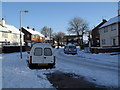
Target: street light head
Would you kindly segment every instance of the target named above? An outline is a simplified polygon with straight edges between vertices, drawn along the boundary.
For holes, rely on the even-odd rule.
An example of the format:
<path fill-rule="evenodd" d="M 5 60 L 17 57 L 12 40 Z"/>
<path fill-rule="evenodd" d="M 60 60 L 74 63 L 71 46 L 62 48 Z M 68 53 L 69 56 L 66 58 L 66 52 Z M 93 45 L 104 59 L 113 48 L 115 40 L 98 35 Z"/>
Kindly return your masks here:
<path fill-rule="evenodd" d="M 30 11 L 26 10 L 23 12 L 27 13 Z"/>

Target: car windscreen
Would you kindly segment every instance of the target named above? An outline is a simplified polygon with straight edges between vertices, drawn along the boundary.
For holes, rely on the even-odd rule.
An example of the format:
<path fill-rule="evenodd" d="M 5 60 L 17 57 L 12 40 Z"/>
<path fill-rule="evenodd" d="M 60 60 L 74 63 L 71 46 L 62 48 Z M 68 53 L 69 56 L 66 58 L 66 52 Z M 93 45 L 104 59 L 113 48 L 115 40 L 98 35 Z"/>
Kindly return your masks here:
<path fill-rule="evenodd" d="M 70 49 L 76 49 L 76 47 L 74 46 L 69 46 Z"/>
<path fill-rule="evenodd" d="M 44 55 L 47 56 L 52 56 L 52 52 L 51 48 L 44 48 Z"/>
<path fill-rule="evenodd" d="M 34 53 L 35 56 L 42 56 L 42 48 L 35 48 Z"/>

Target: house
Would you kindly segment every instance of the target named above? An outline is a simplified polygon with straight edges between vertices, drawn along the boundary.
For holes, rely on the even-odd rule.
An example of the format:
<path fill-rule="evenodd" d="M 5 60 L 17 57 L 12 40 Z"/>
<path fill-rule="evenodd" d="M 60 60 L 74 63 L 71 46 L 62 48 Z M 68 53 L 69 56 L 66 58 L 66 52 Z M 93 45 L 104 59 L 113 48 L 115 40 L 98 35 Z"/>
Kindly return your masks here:
<path fill-rule="evenodd" d="M 99 26 L 100 38 L 100 46 L 103 47 L 109 47 L 120 46 L 120 15 L 117 16 L 112 18 L 105 23 L 100 27 Z"/>
<path fill-rule="evenodd" d="M 95 27 L 94 26 L 94 30 L 93 28 L 91 33 L 92 37 L 91 42 L 92 45 L 90 46 L 95 47 L 99 47 L 100 45 L 100 40 L 99 27 L 103 25 L 103 24 L 107 22 L 104 18 L 101 23 Z"/>
<path fill-rule="evenodd" d="M 11 25 L 6 24 L 5 20 L 4 19 L 3 17 L 2 20 L 0 22 L 0 46 L 2 47 L 4 45 L 11 45 L 16 46 L 20 45 L 20 33 L 19 29 L 18 29 L 15 27 Z M 24 45 L 23 39 L 23 35 L 25 34 L 21 33 L 22 37 L 21 35 L 22 45 Z"/>
<path fill-rule="evenodd" d="M 79 45 L 80 40 L 77 38 L 80 38 L 76 35 L 65 35 L 63 39 L 63 44 L 66 45 L 70 43 L 72 44 Z"/>
<path fill-rule="evenodd" d="M 44 42 L 44 35 L 43 35 L 39 32 L 34 30 L 36 29 L 32 28 L 34 29 L 30 29 L 28 26 L 27 28 L 23 27 L 22 26 L 22 31 L 24 34 L 24 38 L 25 46 L 31 46 L 32 41 L 40 41 Z"/>

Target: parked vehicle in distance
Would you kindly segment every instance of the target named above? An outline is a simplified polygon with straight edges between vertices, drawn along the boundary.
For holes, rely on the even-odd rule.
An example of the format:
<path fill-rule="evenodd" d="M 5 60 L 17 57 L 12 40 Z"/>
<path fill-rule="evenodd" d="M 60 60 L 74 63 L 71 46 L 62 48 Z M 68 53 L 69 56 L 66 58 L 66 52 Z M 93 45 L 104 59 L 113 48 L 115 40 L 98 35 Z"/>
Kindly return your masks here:
<path fill-rule="evenodd" d="M 41 41 L 32 41 L 31 46 L 32 46 L 37 43 L 44 43 Z"/>
<path fill-rule="evenodd" d="M 52 46 L 48 43 L 37 43 L 33 45 L 30 51 L 28 62 L 29 68 L 34 68 L 34 66 L 37 67 L 35 66 L 39 67 L 37 66 L 42 67 L 45 66 L 43 67 L 54 68 L 55 66 L 55 58 Z"/>
<path fill-rule="evenodd" d="M 65 46 L 64 49 L 64 53 L 66 54 L 70 54 L 74 55 L 77 54 L 77 49 L 75 45 L 73 44 L 69 44 Z"/>

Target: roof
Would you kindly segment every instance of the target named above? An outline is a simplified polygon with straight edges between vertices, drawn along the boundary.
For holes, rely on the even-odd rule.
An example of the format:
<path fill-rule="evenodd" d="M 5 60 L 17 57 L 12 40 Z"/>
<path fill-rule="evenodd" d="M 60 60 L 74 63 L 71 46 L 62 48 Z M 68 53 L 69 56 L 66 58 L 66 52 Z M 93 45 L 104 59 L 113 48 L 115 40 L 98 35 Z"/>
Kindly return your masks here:
<path fill-rule="evenodd" d="M 68 44 L 65 46 L 76 46 L 73 44 Z"/>
<path fill-rule="evenodd" d="M 19 28 L 18 30 L 16 27 L 15 27 L 11 25 L 6 24 L 5 26 L 6 26 L 8 30 L 9 30 L 13 33 L 20 34 Z M 23 34 L 22 31 L 21 33 Z"/>
<path fill-rule="evenodd" d="M 8 28 L 1 25 L 0 26 L 0 31 L 6 32 L 10 32 L 10 31 L 6 29 Z"/>
<path fill-rule="evenodd" d="M 5 24 L 4 23 L 4 27 L 1 22 L 3 21 L 1 19 L 0 24 L 0 31 L 9 32 L 13 33 L 20 34 L 19 28 L 18 30 L 16 27 L 15 27 L 11 25 Z M 21 34 L 23 34 L 22 31 Z"/>
<path fill-rule="evenodd" d="M 101 28 L 115 23 L 120 22 L 120 16 L 115 16 L 117 17 L 112 18 L 109 20 L 104 24 L 100 27 L 98 28 Z"/>
<path fill-rule="evenodd" d="M 24 29 L 28 31 L 28 32 L 32 34 L 39 35 L 42 37 L 44 37 L 44 35 L 37 31 L 34 31 L 34 30 L 23 27 Z"/>

